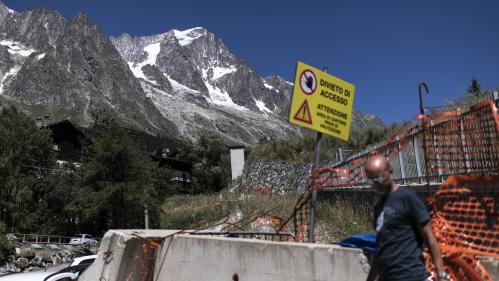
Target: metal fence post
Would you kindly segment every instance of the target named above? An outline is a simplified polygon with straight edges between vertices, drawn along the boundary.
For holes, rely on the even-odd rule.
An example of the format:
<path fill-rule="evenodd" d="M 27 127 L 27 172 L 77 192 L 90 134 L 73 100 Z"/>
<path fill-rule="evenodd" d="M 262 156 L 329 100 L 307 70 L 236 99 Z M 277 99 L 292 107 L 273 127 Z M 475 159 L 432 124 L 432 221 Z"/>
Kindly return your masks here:
<path fill-rule="evenodd" d="M 460 134 L 462 149 L 463 154 L 464 158 L 465 169 L 465 173 L 469 173 L 471 169 L 471 164 L 469 160 L 468 152 L 464 130 L 463 118 L 460 118 Z"/>
<path fill-rule="evenodd" d="M 404 165 L 403 156 L 401 150 L 400 142 L 400 138 L 397 136 L 396 142 L 397 140 L 398 155 L 400 167 L 401 176 L 402 180 L 402 184 L 405 184 L 406 182 L 406 178 Z"/>
<path fill-rule="evenodd" d="M 420 160 L 420 153 L 417 140 L 417 136 L 415 133 L 413 136 L 413 146 L 414 154 L 416 165 L 416 170 L 419 184 L 420 183 L 421 183 L 422 172 Z"/>
<path fill-rule="evenodd" d="M 434 149 L 435 157 L 436 157 L 436 161 L 438 176 L 438 180 L 441 181 L 442 181 L 442 171 L 441 167 L 442 163 L 440 159 L 441 158 L 439 154 L 437 138 L 437 135 L 434 133 L 432 133 L 432 141 Z"/>
<path fill-rule="evenodd" d="M 311 243 L 315 243 L 314 231 L 315 223 L 315 214 L 317 202 L 317 191 L 313 188 L 312 193 L 310 211 L 309 220 L 310 218 L 308 233 L 308 242 Z M 317 168 L 320 166 L 320 146 L 322 139 L 322 133 L 317 133 L 317 137 L 315 151 L 315 160 L 314 165 L 312 169 Z"/>

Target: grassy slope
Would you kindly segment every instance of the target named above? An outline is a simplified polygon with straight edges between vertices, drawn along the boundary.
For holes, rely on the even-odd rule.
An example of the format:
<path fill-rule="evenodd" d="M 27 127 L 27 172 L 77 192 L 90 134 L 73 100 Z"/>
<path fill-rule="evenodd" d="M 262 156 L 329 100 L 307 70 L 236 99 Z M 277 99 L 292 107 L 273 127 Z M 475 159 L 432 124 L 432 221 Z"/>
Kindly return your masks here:
<path fill-rule="evenodd" d="M 298 195 L 290 194 L 283 196 L 274 196 L 270 198 L 262 195 L 246 195 L 242 200 L 239 195 L 219 193 L 219 194 L 188 196 L 176 196 L 168 198 L 162 206 L 161 217 L 161 227 L 168 229 L 200 229 L 208 226 L 223 217 L 235 212 L 238 205 L 245 217 L 253 214 L 265 214 L 278 216 L 285 219 L 291 215 Z M 372 231 L 371 224 L 371 207 L 367 204 L 347 202 L 343 200 L 337 200 L 333 202 L 318 202 L 316 234 L 317 241 L 323 243 L 336 243 L 353 234 Z M 241 222 L 242 229 L 248 230 L 249 217 Z"/>

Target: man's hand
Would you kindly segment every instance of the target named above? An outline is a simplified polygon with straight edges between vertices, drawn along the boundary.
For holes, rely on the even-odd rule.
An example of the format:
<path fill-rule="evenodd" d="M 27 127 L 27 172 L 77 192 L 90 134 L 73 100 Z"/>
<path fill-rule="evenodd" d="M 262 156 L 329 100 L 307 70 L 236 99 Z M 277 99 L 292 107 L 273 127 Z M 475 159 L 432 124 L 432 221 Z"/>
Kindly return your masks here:
<path fill-rule="evenodd" d="M 437 242 L 433 233 L 431 229 L 431 224 L 429 221 L 419 227 L 420 232 L 427 243 L 429 248 L 432 259 L 436 267 L 436 273 L 446 273 L 444 269 L 444 265 L 440 250 L 439 250 Z M 448 281 L 447 277 L 449 277 L 447 273 L 445 277 L 441 276 L 437 276 L 439 281 Z"/>
<path fill-rule="evenodd" d="M 443 271 L 438 271 L 437 273 L 438 281 L 448 281 L 450 280 L 450 276 L 447 272 Z"/>

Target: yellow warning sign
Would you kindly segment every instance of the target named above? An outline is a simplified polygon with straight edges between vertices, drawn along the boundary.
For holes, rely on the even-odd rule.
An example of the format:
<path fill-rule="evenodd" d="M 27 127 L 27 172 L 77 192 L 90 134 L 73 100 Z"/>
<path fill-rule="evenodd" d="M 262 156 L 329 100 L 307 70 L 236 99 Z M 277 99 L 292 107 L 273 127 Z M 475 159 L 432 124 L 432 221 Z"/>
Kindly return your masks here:
<path fill-rule="evenodd" d="M 289 122 L 296 125 L 304 127 L 336 137 L 343 140 L 348 141 L 353 105 L 355 86 L 351 84 L 301 62 L 297 63 L 293 92 L 290 109 Z"/>

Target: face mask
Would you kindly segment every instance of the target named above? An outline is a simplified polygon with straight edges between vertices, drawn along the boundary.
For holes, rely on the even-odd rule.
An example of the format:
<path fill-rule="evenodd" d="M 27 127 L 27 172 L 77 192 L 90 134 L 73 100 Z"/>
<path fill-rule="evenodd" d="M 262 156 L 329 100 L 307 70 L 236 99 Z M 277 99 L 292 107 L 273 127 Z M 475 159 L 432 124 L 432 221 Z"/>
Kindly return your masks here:
<path fill-rule="evenodd" d="M 381 176 L 377 177 L 373 177 L 375 178 L 368 177 L 366 181 L 366 184 L 371 186 L 375 184 L 373 183 L 382 184 L 386 181 L 384 180 L 386 180 L 384 176 Z"/>

